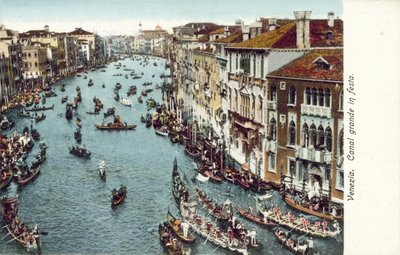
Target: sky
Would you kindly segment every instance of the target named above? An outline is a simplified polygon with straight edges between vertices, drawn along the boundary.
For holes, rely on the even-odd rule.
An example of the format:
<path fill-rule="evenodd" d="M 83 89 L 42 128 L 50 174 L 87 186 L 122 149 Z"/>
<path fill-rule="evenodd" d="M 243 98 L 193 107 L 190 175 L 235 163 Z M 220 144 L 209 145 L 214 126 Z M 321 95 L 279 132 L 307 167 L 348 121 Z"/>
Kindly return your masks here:
<path fill-rule="evenodd" d="M 42 29 L 45 25 L 49 25 L 50 31 L 63 32 L 72 32 L 76 26 L 91 32 L 96 32 L 101 35 L 134 35 L 138 30 L 138 26 L 141 21 L 143 29 L 154 29 L 157 24 L 171 33 L 172 28 L 190 22 L 213 22 L 217 24 L 232 25 L 237 19 L 241 19 L 247 24 L 254 22 L 257 18 L 262 17 L 293 18 L 293 10 L 312 10 L 311 18 L 326 18 L 328 12 L 333 11 L 337 17 L 343 18 L 342 0 L 64 0 L 0 0 L 0 24 L 4 24 L 6 28 L 23 32 Z"/>

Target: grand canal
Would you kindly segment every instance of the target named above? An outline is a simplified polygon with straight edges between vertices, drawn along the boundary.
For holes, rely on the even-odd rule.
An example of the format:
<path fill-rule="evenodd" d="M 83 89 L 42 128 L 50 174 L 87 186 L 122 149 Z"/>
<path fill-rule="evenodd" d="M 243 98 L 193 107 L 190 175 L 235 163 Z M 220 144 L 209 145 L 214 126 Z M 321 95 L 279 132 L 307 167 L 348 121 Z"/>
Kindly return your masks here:
<path fill-rule="evenodd" d="M 138 73 L 144 73 L 143 77 L 137 80 L 125 79 L 124 75 L 129 73 L 116 68 L 113 63 L 106 68 L 106 72 L 92 71 L 87 74 L 88 79 L 81 77 L 70 77 L 54 84 L 57 97 L 47 98 L 46 106 L 56 105 L 54 110 L 45 112 L 47 117 L 44 121 L 34 124 L 49 147 L 47 151 L 47 161 L 43 164 L 40 176 L 32 183 L 21 189 L 12 184 L 2 194 L 11 196 L 18 193 L 20 207 L 19 214 L 22 219 L 30 224 L 39 223 L 40 229 L 49 233 L 41 237 L 43 254 L 163 254 L 158 235 L 158 224 L 165 220 L 168 208 L 177 216 L 177 209 L 171 196 L 171 173 L 175 156 L 181 171 L 189 185 L 194 185 L 191 179 L 195 174 L 193 160 L 185 154 L 182 145 L 172 144 L 169 139 L 156 135 L 153 129 L 146 128 L 139 120 L 141 115 L 147 113 L 146 104 L 139 104 L 137 100 L 138 95 L 130 97 L 133 103 L 132 107 L 127 107 L 114 100 L 113 88 L 118 81 L 123 85 L 119 95 L 125 97 L 129 86 L 137 84 L 139 95 L 144 81 L 153 81 L 153 89 L 156 83 L 161 84 L 160 74 L 166 72 L 164 59 L 150 59 L 148 66 L 139 65 L 139 61 L 128 59 L 119 62 L 127 68 L 132 68 Z M 76 85 L 81 87 L 83 101 L 75 114 L 82 119 L 82 141 L 93 154 L 90 160 L 80 159 L 69 154 L 68 147 L 76 144 L 73 135 L 76 128 L 75 120 L 67 121 L 65 117 L 65 104 L 61 104 L 60 99 L 62 95 L 76 96 Z M 94 95 L 101 99 L 105 109 L 115 107 L 123 122 L 138 124 L 135 131 L 110 132 L 96 130 L 94 125 L 103 123 L 103 115 L 88 115 L 85 111 L 93 111 L 93 100 Z M 250 204 L 255 209 L 255 201 L 252 194 L 230 184 L 201 183 L 200 186 L 216 201 L 223 203 L 227 197 L 225 192 L 230 185 L 232 196 L 228 196 L 233 203 L 246 209 Z M 250 254 L 291 254 L 274 237 L 273 232 L 242 219 L 248 228 L 257 230 L 257 239 L 264 245 L 261 250 L 249 250 Z M 323 239 L 315 239 L 316 254 L 342 254 L 343 246 L 343 234 L 337 238 Z M 229 251 L 219 248 L 199 236 L 192 248 L 192 254 L 233 254 Z M 110 207 L 111 189 L 120 187 L 121 183 L 127 185 L 128 195 L 124 203 L 114 210 Z M 23 254 L 28 253 L 14 242 L 6 243 L 10 239 L 5 238 L 0 243 L 1 254 Z M 30 120 L 17 117 L 17 109 L 7 111 L 7 116 L 15 121 L 17 131 L 21 132 L 24 127 L 30 125 Z M 107 180 L 103 183 L 98 174 L 98 165 L 100 160 L 106 161 Z M 287 210 L 277 193 L 268 201 L 269 205 L 276 204 Z M 161 91 L 156 89 L 148 95 L 161 103 Z M 67 92 L 61 93 L 58 88 L 64 82 Z M 95 82 L 93 87 L 86 86 L 90 77 Z M 28 161 L 40 149 L 36 145 Z M 123 73 L 123 76 L 112 76 L 117 73 Z M 293 231 L 293 236 L 302 236 Z M 6 231 L 2 230 L 1 234 L 6 236 Z M 152 64 L 157 61 L 157 66 Z M 102 88 L 104 82 L 106 87 Z"/>

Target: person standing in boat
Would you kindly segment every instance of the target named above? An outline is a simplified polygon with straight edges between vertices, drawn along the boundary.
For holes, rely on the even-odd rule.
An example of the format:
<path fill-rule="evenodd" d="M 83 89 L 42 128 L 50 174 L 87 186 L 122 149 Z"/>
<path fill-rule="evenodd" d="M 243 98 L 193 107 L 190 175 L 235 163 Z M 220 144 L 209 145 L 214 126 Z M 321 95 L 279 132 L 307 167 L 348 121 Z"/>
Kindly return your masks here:
<path fill-rule="evenodd" d="M 313 255 L 314 253 L 314 242 L 312 237 L 311 236 L 308 240 L 308 246 L 306 250 L 306 254 L 309 255 Z"/>

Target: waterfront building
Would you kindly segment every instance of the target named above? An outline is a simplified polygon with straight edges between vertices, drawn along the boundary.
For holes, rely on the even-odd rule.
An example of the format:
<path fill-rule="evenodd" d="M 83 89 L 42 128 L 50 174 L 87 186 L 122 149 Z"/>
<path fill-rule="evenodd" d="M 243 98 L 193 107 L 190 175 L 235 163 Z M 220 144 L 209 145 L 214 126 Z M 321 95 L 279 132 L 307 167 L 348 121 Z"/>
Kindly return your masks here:
<path fill-rule="evenodd" d="M 42 46 L 44 45 L 42 44 L 36 44 L 36 46 L 29 45 L 25 46 L 22 47 L 23 54 L 24 72 L 23 74 L 25 79 L 36 78 L 41 77 L 45 77 L 47 72 L 47 48 Z"/>
<path fill-rule="evenodd" d="M 22 46 L 20 43 L 19 35 L 17 31 L 10 30 L 5 28 L 3 24 L 0 27 L 0 41 L 2 44 L 2 48 L 5 56 L 8 55 L 8 65 L 9 69 L 7 73 L 8 73 L 8 77 L 9 85 L 7 88 L 0 88 L 4 93 L 0 100 L 8 102 L 11 97 L 16 94 L 20 92 L 24 87 L 23 78 L 22 73 L 23 73 L 22 50 Z M 5 73 L 5 70 L 2 71 Z M 5 61 L 3 58 L 3 62 Z M 4 86 L 4 79 L 3 84 Z M 2 67 L 5 68 L 5 66 Z"/>
<path fill-rule="evenodd" d="M 95 37 L 94 33 L 89 32 L 85 30 L 80 27 L 76 27 L 74 31 L 68 33 L 68 35 L 73 37 L 76 38 L 79 45 L 79 47 L 78 54 L 79 52 L 78 62 L 79 64 L 79 59 L 81 65 L 84 63 L 88 65 L 90 66 L 94 65 L 95 59 L 94 61 L 95 41 Z M 85 57 L 87 62 L 88 63 L 85 63 Z"/>
<path fill-rule="evenodd" d="M 282 179 L 286 180 L 287 187 L 292 187 L 297 190 L 306 192 L 316 189 L 322 195 L 331 197 L 334 202 L 343 203 L 344 176 L 343 171 L 343 49 L 319 49 L 312 51 L 281 68 L 267 75 L 268 82 L 267 93 L 268 97 L 267 108 L 268 129 L 265 155 L 266 159 L 265 178 L 279 184 Z"/>

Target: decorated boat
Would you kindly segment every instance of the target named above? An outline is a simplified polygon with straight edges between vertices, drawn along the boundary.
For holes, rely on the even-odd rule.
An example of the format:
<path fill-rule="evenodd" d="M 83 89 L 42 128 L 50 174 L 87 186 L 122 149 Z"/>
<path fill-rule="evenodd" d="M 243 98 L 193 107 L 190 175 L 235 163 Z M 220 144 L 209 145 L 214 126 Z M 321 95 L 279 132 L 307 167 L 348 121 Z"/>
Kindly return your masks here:
<path fill-rule="evenodd" d="M 182 225 L 182 221 L 176 218 L 168 211 L 167 216 L 167 222 L 171 229 L 177 237 L 181 240 L 186 243 L 191 243 L 195 242 L 196 238 L 194 235 L 189 232 L 189 225 L 184 223 Z"/>
<path fill-rule="evenodd" d="M 214 202 L 209 198 L 208 197 L 204 191 L 200 190 L 201 189 L 197 187 L 195 188 L 199 203 L 202 204 L 204 209 L 210 214 L 216 218 L 222 220 L 228 220 L 232 215 L 232 204 L 228 198 L 223 205 L 220 205 Z"/>
<path fill-rule="evenodd" d="M 284 199 L 287 204 L 292 207 L 302 212 L 319 217 L 320 218 L 331 220 L 335 220 L 333 219 L 339 220 L 343 220 L 343 215 L 337 215 L 335 210 L 335 213 L 325 213 L 321 211 L 314 210 L 313 206 L 312 208 L 304 206 L 300 203 L 301 204 L 297 204 L 293 198 L 291 197 L 286 196 Z"/>
<path fill-rule="evenodd" d="M 137 125 L 133 124 L 119 123 L 109 123 L 106 125 L 101 125 L 95 124 L 95 126 L 97 129 L 104 130 L 131 130 L 135 129 Z"/>
<path fill-rule="evenodd" d="M 17 183 L 22 186 L 23 185 L 25 185 L 34 180 L 40 173 L 41 166 L 39 165 L 32 169 L 31 170 L 33 171 L 27 171 L 27 174 L 25 176 L 21 176 L 21 177 L 17 179 Z"/>
<path fill-rule="evenodd" d="M 19 244 L 24 247 L 28 250 L 28 252 L 36 251 L 39 247 L 40 243 L 38 231 L 32 230 L 34 231 L 30 232 L 29 229 L 25 232 L 27 234 L 20 234 L 17 229 L 13 229 L 11 228 L 11 224 L 5 226 L 11 238 L 17 242 Z"/>
<path fill-rule="evenodd" d="M 272 221 L 276 222 L 281 225 L 289 228 L 296 231 L 314 236 L 323 238 L 330 237 L 335 237 L 341 233 L 341 229 L 337 221 L 335 219 L 333 226 L 333 230 L 330 229 L 326 222 L 322 222 L 316 221 L 312 222 L 304 217 L 295 217 L 293 213 L 290 213 L 290 215 L 283 213 L 279 207 L 275 207 L 271 209 L 265 209 L 261 208 L 260 204 L 256 203 L 256 207 L 259 213 L 263 214 L 263 217 Z"/>
<path fill-rule="evenodd" d="M 1 201 L 2 201 L 2 206 L 1 210 L 2 214 L 2 218 L 4 223 L 8 224 L 14 219 L 18 212 L 19 207 L 18 206 L 18 195 L 15 197 L 10 198 L 6 197 L 3 197 Z"/>
<path fill-rule="evenodd" d="M 203 164 L 198 163 L 197 166 L 198 171 L 204 175 L 210 177 L 210 178 L 213 182 L 220 183 L 222 182 L 223 178 L 220 172 L 216 169 L 215 169 L 213 165 L 210 166 L 202 163 Z"/>

